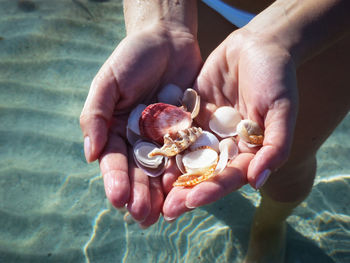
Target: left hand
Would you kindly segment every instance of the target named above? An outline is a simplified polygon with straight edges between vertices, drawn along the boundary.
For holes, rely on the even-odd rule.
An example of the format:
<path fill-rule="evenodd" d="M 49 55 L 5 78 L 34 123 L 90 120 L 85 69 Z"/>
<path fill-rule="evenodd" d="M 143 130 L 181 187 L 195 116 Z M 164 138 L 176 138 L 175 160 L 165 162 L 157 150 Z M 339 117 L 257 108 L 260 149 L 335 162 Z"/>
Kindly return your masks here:
<path fill-rule="evenodd" d="M 169 192 L 164 203 L 163 212 L 166 219 L 170 221 L 178 217 L 183 213 L 197 207 L 211 203 L 249 183 L 255 188 L 260 188 L 267 178 L 270 172 L 278 168 L 287 160 L 291 146 L 297 112 L 297 95 L 295 71 L 294 64 L 288 51 L 274 39 L 266 38 L 252 33 L 243 28 L 234 32 L 220 45 L 214 50 L 205 63 L 198 77 L 194 88 L 198 90 L 203 103 L 200 114 L 196 120 L 203 128 L 207 127 L 210 117 L 217 107 L 230 105 L 238 110 L 244 119 L 250 119 L 256 122 L 265 130 L 263 146 L 258 149 L 246 148 L 243 143 L 239 143 L 240 153 L 234 160 L 230 162 L 224 171 L 211 180 L 203 182 L 191 188 L 174 187 Z"/>

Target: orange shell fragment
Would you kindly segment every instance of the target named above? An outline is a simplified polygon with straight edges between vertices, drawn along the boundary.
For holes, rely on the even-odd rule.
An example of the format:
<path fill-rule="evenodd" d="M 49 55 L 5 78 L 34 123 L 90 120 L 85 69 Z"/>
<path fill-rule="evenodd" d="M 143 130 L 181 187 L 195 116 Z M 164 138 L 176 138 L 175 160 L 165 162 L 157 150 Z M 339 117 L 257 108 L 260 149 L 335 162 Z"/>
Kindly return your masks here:
<path fill-rule="evenodd" d="M 256 145 L 262 145 L 264 138 L 264 136 L 262 135 L 249 135 L 249 143 Z"/>
<path fill-rule="evenodd" d="M 213 176 L 214 178 L 214 173 L 215 167 L 211 167 L 213 168 L 209 169 L 204 173 L 196 173 L 192 174 L 190 173 L 184 174 L 178 177 L 176 181 L 174 182 L 173 187 L 178 186 L 191 187 L 196 185 L 202 182 L 211 179 Z"/>

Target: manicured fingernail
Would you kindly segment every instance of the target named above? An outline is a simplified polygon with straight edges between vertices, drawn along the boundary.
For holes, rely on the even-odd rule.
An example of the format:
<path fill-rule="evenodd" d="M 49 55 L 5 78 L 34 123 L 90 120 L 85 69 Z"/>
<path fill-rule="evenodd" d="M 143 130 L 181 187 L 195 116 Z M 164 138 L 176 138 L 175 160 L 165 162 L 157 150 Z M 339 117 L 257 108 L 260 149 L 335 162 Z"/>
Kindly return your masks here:
<path fill-rule="evenodd" d="M 172 221 L 176 220 L 177 217 L 170 217 L 164 216 L 164 220 L 168 222 L 169 223 L 174 222 Z"/>
<path fill-rule="evenodd" d="M 195 209 L 196 207 L 190 204 L 189 205 L 186 201 L 185 206 L 189 209 Z"/>
<path fill-rule="evenodd" d="M 265 183 L 269 177 L 271 173 L 272 172 L 268 169 L 265 170 L 261 173 L 259 175 L 257 179 L 255 188 L 258 189 L 262 187 Z"/>
<path fill-rule="evenodd" d="M 90 139 L 87 135 L 84 139 L 84 151 L 86 160 L 89 164 L 89 162 L 91 151 L 91 146 Z"/>

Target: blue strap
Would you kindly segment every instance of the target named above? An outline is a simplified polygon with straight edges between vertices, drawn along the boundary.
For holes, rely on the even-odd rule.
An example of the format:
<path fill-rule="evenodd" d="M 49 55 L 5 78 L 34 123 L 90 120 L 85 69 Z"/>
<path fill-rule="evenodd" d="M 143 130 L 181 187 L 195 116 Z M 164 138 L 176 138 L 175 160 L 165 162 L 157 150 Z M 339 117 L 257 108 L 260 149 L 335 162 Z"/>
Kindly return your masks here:
<path fill-rule="evenodd" d="M 246 25 L 255 15 L 245 11 L 240 10 L 229 5 L 219 0 L 202 0 L 203 2 L 213 9 L 219 13 L 230 22 L 236 26 L 238 27 L 242 27 Z"/>

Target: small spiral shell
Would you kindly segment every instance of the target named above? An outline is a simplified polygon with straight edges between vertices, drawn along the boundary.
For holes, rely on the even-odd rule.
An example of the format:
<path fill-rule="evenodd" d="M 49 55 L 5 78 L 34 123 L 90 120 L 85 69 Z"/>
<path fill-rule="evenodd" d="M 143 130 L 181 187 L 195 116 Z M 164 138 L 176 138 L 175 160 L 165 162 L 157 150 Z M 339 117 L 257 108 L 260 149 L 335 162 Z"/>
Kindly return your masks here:
<path fill-rule="evenodd" d="M 185 150 L 186 149 L 195 142 L 202 133 L 203 132 L 201 128 L 196 127 L 192 127 L 185 130 L 179 131 L 173 137 L 173 138 L 168 134 L 167 133 L 164 137 L 164 144 L 161 148 L 157 148 L 153 150 L 153 151 L 149 153 L 149 157 L 154 157 L 152 156 L 160 155 L 170 157 L 174 156 L 179 153 Z"/>

